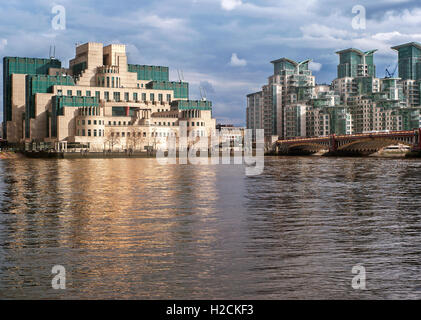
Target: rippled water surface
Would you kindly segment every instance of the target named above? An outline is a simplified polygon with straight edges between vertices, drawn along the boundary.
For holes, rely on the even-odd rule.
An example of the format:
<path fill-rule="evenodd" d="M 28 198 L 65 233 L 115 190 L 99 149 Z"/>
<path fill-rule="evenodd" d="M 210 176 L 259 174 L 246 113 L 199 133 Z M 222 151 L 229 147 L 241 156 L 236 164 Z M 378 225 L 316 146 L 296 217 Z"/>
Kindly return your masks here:
<path fill-rule="evenodd" d="M 219 299 L 296 299 L 421 298 L 421 161 L 400 159 L 299 157 L 295 158 L 266 158 L 264 174 L 252 177 L 245 176 L 243 167 L 231 165 L 207 166 L 179 165 L 159 166 L 155 159 L 114 159 L 46 160 L 40 159 L 0 160 L 0 298 L 40 298 Z M 351 289 L 352 267 L 361 263 L 367 271 L 367 291 Z M 58 264 L 66 268 L 67 290 L 52 290 L 51 285 L 51 267 Z"/>

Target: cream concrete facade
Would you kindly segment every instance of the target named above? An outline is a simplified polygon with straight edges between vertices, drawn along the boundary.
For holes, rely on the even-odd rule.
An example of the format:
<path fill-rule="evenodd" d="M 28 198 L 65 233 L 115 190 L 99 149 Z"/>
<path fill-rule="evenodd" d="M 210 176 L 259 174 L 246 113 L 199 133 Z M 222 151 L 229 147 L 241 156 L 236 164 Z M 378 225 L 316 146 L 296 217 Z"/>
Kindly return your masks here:
<path fill-rule="evenodd" d="M 14 74 L 11 76 L 12 92 L 11 98 L 12 108 L 12 118 L 16 120 L 12 121 L 6 121 L 6 127 L 10 137 L 14 140 L 18 140 L 18 138 L 23 136 L 23 126 L 24 128 L 23 119 L 23 115 L 25 111 L 25 102 L 26 92 L 25 79 L 25 75 L 21 74 Z"/>
<path fill-rule="evenodd" d="M 139 79 L 138 72 L 129 72 L 125 44 L 112 44 L 104 47 L 102 43 L 87 43 L 76 47 L 76 55 L 69 63 L 69 68 L 49 68 L 47 77 L 64 77 L 72 80 L 65 85 L 57 84 L 52 85 L 48 93 L 34 93 L 34 115 L 24 115 L 27 97 L 25 90 L 25 74 L 12 74 L 12 121 L 7 121 L 7 134 L 9 142 L 49 142 L 53 144 L 61 141 L 88 146 L 92 151 L 132 149 L 144 150 L 146 146 L 165 149 L 169 137 L 180 135 L 180 121 L 186 121 L 188 136 L 211 135 L 215 130 L 216 120 L 212 118 L 211 103 L 204 101 L 190 101 L 187 97 L 176 98 L 174 89 L 152 89 L 150 84 L 157 79 Z M 165 84 L 175 84 L 167 80 L 158 80 Z M 187 104 L 180 107 L 179 101 L 185 101 Z M 29 118 L 25 122 L 24 117 Z"/>

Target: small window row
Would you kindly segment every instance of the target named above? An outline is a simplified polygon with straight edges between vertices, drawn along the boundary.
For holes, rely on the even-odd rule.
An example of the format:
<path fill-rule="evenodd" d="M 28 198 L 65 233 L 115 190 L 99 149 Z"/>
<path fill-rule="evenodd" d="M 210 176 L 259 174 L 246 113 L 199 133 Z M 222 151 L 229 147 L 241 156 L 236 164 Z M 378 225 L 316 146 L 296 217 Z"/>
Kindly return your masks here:
<path fill-rule="evenodd" d="M 147 101 L 147 93 L 141 93 L 134 92 L 132 95 L 132 101 L 139 101 L 140 96 L 142 101 Z M 113 92 L 113 97 L 115 101 L 121 101 L 121 92 Z M 110 93 L 106 90 L 103 94 L 103 100 L 110 100 Z M 130 92 L 124 92 L 124 101 L 130 101 Z M 149 93 L 149 101 L 155 101 L 156 96 L 155 93 Z M 101 99 L 101 91 L 95 91 L 95 96 L 98 100 Z M 166 100 L 169 104 L 172 101 L 171 94 L 166 94 Z M 159 102 L 163 102 L 164 95 L 160 93 L 157 96 Z M 85 96 L 90 97 L 92 96 L 92 92 L 89 90 L 85 90 Z M 67 90 L 67 96 L 73 96 L 73 90 Z M 76 96 L 82 96 L 82 90 L 76 90 Z M 57 94 L 61 95 L 63 91 L 59 89 Z"/>
<path fill-rule="evenodd" d="M 92 129 L 94 130 L 89 129 L 85 130 L 86 129 L 78 129 L 77 131 L 77 135 L 80 136 L 95 136 L 93 137 L 100 136 L 98 137 L 104 136 L 104 130 L 100 129 Z"/>
<path fill-rule="evenodd" d="M 196 122 L 196 126 L 205 126 L 204 122 Z M 195 126 L 195 122 L 191 121 L 193 122 L 187 122 L 187 126 L 192 125 L 190 126 Z"/>
<path fill-rule="evenodd" d="M 88 126 L 89 125 L 91 125 L 91 124 L 95 125 L 99 124 L 97 125 L 103 125 L 105 124 L 104 120 L 78 120 L 78 125 L 85 125 L 87 121 Z"/>
<path fill-rule="evenodd" d="M 171 122 L 154 122 L 155 125 L 162 126 L 171 126 Z M 174 122 L 172 122 L 172 126 L 176 126 L 176 123 Z"/>

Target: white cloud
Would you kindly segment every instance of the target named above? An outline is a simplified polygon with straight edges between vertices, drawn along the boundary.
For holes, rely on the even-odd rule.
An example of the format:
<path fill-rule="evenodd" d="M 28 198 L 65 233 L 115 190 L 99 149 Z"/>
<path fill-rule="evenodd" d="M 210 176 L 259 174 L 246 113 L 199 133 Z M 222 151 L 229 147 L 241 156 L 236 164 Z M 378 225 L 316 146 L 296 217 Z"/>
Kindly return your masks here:
<path fill-rule="evenodd" d="M 7 39 L 1 38 L 0 41 L 0 50 L 2 50 L 6 47 L 8 43 Z"/>
<path fill-rule="evenodd" d="M 215 91 L 224 93 L 242 90 L 246 87 L 250 86 L 250 82 L 244 79 L 239 80 L 236 74 L 229 73 L 229 75 L 211 74 L 211 72 L 204 73 L 200 72 L 195 72 L 187 71 L 184 72 L 185 78 L 189 83 L 198 86 L 204 82 L 208 82 L 213 87 Z"/>
<path fill-rule="evenodd" d="M 247 65 L 247 61 L 244 59 L 239 59 L 236 53 L 233 53 L 231 57 L 230 64 L 232 66 L 236 67 L 245 66 Z"/>
<path fill-rule="evenodd" d="M 229 11 L 230 11 L 242 5 L 242 1 L 240 0 L 221 0 L 221 5 L 222 9 Z"/>
<path fill-rule="evenodd" d="M 397 37 L 401 37 L 402 35 L 401 33 L 397 31 L 392 31 L 394 32 L 379 33 L 375 34 L 372 36 L 375 40 L 384 41 L 388 41 L 392 40 L 392 39 Z"/>
<path fill-rule="evenodd" d="M 316 72 L 321 70 L 322 66 L 322 64 L 317 62 L 311 61 L 309 64 L 309 69 Z"/>
<path fill-rule="evenodd" d="M 382 33 L 378 33 L 373 35 L 372 38 L 379 41 L 391 42 L 408 41 L 418 41 L 421 39 L 421 35 L 420 33 L 408 34 L 404 34 L 397 31 L 393 31 L 393 32 Z"/>
<path fill-rule="evenodd" d="M 148 15 L 143 17 L 139 21 L 141 24 L 147 26 L 157 28 L 163 30 L 173 30 L 171 31 L 183 29 L 185 26 L 185 20 L 177 18 L 168 18 L 160 17 L 156 15 Z"/>
<path fill-rule="evenodd" d="M 300 28 L 303 34 L 303 37 L 311 38 L 312 37 L 321 37 L 334 38 L 338 37 L 342 38 L 350 36 L 348 31 L 339 29 L 336 27 L 329 27 L 324 25 L 316 24 L 310 24 L 312 25 L 307 25 Z"/>

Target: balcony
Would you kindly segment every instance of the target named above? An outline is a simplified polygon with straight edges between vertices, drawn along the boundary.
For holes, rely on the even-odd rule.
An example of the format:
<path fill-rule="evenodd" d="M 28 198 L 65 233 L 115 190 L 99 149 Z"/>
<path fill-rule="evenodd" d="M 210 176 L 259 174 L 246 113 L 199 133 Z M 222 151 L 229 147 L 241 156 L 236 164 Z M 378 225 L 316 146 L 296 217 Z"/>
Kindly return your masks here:
<path fill-rule="evenodd" d="M 102 67 L 98 67 L 97 72 L 101 74 L 118 73 L 119 73 L 119 67 L 117 66 L 100 66 Z"/>

